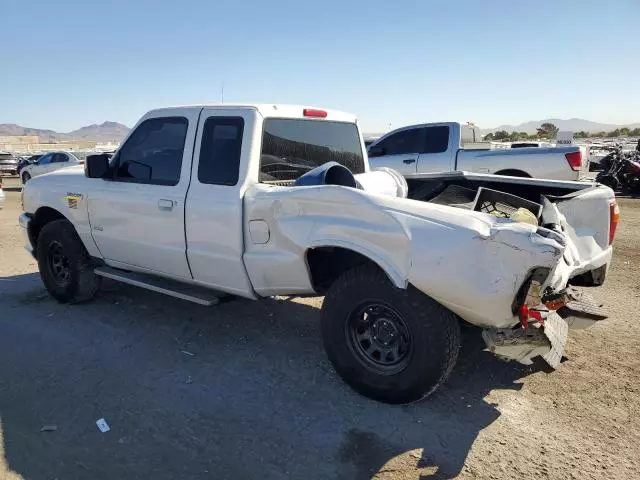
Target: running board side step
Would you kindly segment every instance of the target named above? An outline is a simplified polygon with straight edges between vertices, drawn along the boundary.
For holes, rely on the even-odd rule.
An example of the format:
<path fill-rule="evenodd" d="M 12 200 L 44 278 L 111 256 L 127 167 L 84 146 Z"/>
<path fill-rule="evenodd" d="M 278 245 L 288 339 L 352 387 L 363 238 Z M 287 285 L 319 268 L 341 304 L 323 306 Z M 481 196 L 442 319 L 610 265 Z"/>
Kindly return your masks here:
<path fill-rule="evenodd" d="M 101 266 L 94 269 L 96 275 L 153 291 L 196 303 L 205 306 L 210 306 L 217 305 L 220 300 L 219 293 L 196 285 L 186 284 L 169 279 L 135 272 L 131 272 L 112 268 L 107 266 Z"/>

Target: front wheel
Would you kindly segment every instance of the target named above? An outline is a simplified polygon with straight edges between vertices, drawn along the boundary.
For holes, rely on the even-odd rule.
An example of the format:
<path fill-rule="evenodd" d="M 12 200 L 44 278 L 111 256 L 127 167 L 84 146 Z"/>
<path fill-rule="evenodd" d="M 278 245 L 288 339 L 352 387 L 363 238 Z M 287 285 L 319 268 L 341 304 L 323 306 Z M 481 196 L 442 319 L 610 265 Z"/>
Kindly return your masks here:
<path fill-rule="evenodd" d="M 76 303 L 92 299 L 99 287 L 101 277 L 95 275 L 93 265 L 90 257 L 71 223 L 63 219 L 53 221 L 45 225 L 40 232 L 37 241 L 37 258 L 41 278 L 48 292 L 61 303 Z"/>
<path fill-rule="evenodd" d="M 374 266 L 359 266 L 344 273 L 331 287 L 324 301 L 322 309 L 321 326 L 325 350 L 336 371 L 350 386 L 363 395 L 379 401 L 396 404 L 409 403 L 425 398 L 436 390 L 448 377 L 457 359 L 460 342 L 460 328 L 456 315 L 411 286 L 405 290 L 394 287 L 384 273 Z"/>
<path fill-rule="evenodd" d="M 26 184 L 28 180 L 32 179 L 31 178 L 30 174 L 28 172 L 24 172 L 22 175 L 22 180 L 23 184 Z"/>

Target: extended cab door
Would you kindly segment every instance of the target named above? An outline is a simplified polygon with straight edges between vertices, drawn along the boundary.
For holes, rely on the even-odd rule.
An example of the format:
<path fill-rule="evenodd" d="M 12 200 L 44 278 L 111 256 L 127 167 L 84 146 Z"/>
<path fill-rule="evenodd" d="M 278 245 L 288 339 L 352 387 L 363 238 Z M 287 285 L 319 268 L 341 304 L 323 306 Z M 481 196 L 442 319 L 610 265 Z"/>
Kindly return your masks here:
<path fill-rule="evenodd" d="M 453 136 L 453 132 L 449 125 L 432 125 L 422 127 L 423 130 L 424 146 L 418 158 L 417 173 L 425 173 L 448 172 L 455 169 L 454 158 L 457 148 L 451 148 Z"/>
<path fill-rule="evenodd" d="M 203 109 L 196 139 L 191 183 L 186 204 L 186 233 L 188 245 L 187 252 L 194 280 L 216 288 L 222 291 L 251 298 L 255 296 L 243 262 L 244 243 L 243 226 L 243 199 L 246 188 L 252 150 L 260 147 L 261 135 L 257 128 L 258 114 L 255 110 L 217 107 Z"/>
<path fill-rule="evenodd" d="M 179 108 L 151 112 L 144 117 L 112 159 L 110 179 L 98 179 L 88 192 L 89 216 L 93 237 L 100 252 L 111 266 L 154 272 L 174 277 L 192 278 L 187 261 L 184 217 L 186 193 L 189 183 L 194 140 L 200 108 Z"/>
<path fill-rule="evenodd" d="M 424 129 L 415 127 L 411 127 L 393 132 L 385 136 L 371 145 L 368 151 L 369 163 L 372 168 L 381 167 L 388 167 L 394 169 L 404 175 L 408 175 L 415 174 L 419 156 L 424 144 Z"/>

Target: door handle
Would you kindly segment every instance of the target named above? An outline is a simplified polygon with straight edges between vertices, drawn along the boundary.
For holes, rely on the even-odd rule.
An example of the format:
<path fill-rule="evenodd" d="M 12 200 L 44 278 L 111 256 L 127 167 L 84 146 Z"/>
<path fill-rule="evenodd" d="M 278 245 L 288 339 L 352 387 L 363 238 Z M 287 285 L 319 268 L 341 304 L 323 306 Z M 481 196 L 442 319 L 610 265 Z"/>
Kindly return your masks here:
<path fill-rule="evenodd" d="M 403 160 L 403 163 L 406 164 L 411 164 L 416 162 L 416 160 L 414 159 L 407 159 Z"/>
<path fill-rule="evenodd" d="M 172 210 L 174 205 L 174 201 L 166 199 L 160 199 L 158 202 L 158 208 L 161 210 Z"/>

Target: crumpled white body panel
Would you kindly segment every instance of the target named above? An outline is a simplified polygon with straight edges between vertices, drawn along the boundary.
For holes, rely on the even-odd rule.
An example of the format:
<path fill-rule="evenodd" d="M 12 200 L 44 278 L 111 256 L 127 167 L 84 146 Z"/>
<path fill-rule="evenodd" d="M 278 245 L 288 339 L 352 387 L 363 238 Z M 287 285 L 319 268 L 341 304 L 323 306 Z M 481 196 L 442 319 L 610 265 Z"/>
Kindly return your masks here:
<path fill-rule="evenodd" d="M 314 292 L 306 263 L 306 251 L 313 247 L 336 246 L 351 249 L 368 257 L 379 265 L 398 288 L 405 288 L 411 284 L 447 307 L 469 322 L 487 327 L 508 327 L 518 322 L 512 311 L 512 301 L 531 269 L 539 267 L 553 268 L 561 259 L 565 247 L 554 240 L 537 235 L 535 227 L 497 218 L 487 214 L 406 199 L 371 194 L 357 190 L 338 186 L 278 187 L 256 185 L 245 193 L 245 222 L 263 221 L 269 227 L 269 242 L 256 244 L 246 232 L 244 261 L 255 291 L 260 295 Z"/>

